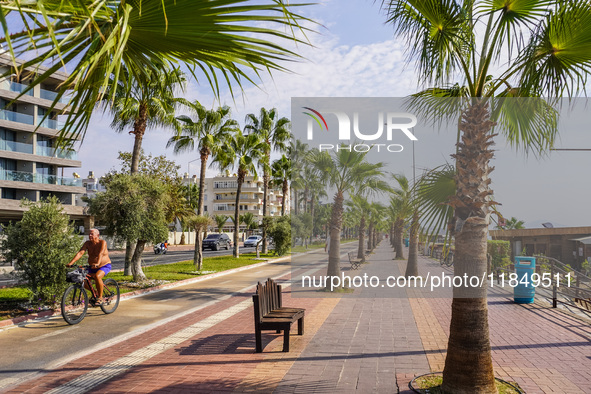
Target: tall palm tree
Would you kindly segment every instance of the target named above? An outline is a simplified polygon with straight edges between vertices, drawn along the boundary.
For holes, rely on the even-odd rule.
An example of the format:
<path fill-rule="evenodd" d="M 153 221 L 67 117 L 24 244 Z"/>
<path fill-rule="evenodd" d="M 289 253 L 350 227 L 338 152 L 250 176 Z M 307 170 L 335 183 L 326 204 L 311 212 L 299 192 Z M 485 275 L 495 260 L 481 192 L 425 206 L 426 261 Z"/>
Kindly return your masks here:
<path fill-rule="evenodd" d="M 311 157 L 311 161 L 318 169 L 327 188 L 335 189 L 334 201 L 331 212 L 331 217 L 329 223 L 330 245 L 327 275 L 340 277 L 340 239 L 341 235 L 345 193 L 365 193 L 369 191 L 385 191 L 390 189 L 383 179 L 385 168 L 385 163 L 371 163 L 365 160 L 366 152 L 350 152 L 345 149 L 341 149 L 331 155 L 327 151 L 321 152 L 314 151 Z"/>
<path fill-rule="evenodd" d="M 289 187 L 289 179 L 291 178 L 292 170 L 292 161 L 283 154 L 281 158 L 273 162 L 272 168 L 273 184 L 275 186 L 282 187 L 282 201 L 281 216 L 284 216 L 286 213 L 286 205 L 288 197 Z"/>
<path fill-rule="evenodd" d="M 197 150 L 199 152 L 201 164 L 199 182 L 199 190 L 197 208 L 197 215 L 203 215 L 206 170 L 207 166 L 207 162 L 211 155 L 216 156 L 224 149 L 226 143 L 230 136 L 238 127 L 238 123 L 230 117 L 230 107 L 226 106 L 220 107 L 216 109 L 208 110 L 197 101 L 186 104 L 195 116 L 195 119 L 184 115 L 177 117 L 181 124 L 181 128 L 177 134 L 169 139 L 167 147 L 172 145 L 175 153 Z M 203 260 L 202 247 L 202 233 L 196 234 L 194 258 L 196 264 Z"/>
<path fill-rule="evenodd" d="M 138 174 L 143 137 L 147 129 L 162 126 L 172 127 L 175 123 L 174 116 L 176 107 L 182 100 L 174 96 L 177 90 L 182 89 L 185 82 L 184 74 L 176 67 L 170 70 L 162 69 L 152 70 L 146 67 L 145 72 L 151 76 L 149 80 L 137 80 L 130 84 L 121 81 L 113 86 L 115 90 L 113 105 L 109 108 L 114 118 L 110 126 L 121 132 L 133 126 L 133 130 L 129 133 L 134 135 L 134 145 L 131 157 L 130 174 Z M 126 274 L 130 269 L 141 272 L 141 266 L 131 268 L 130 264 L 135 251 L 135 240 L 126 240 L 125 270 Z"/>
<path fill-rule="evenodd" d="M 486 243 L 491 210 L 490 174 L 493 169 L 489 164 L 493 154 L 490 147 L 494 142 L 495 125 L 500 126 L 505 136 L 513 145 L 541 151 L 552 146 L 557 132 L 557 115 L 545 100 L 509 101 L 507 97 L 556 97 L 577 94 L 584 86 L 591 67 L 591 5 L 587 2 L 555 1 L 482 1 L 474 8 L 474 1 L 424 0 L 401 1 L 389 0 L 382 2 L 396 33 L 408 40 L 408 61 L 417 61 L 417 69 L 423 83 L 436 86 L 415 94 L 414 108 L 440 119 L 454 117 L 458 123 L 459 135 L 456 153 L 456 193 L 448 203 L 455 211 L 451 227 L 455 242 L 455 274 L 487 272 Z M 443 391 L 456 393 L 496 393 L 489 340 L 486 289 L 454 288 L 450 334 L 443 378 Z M 457 75 L 464 84 L 450 85 L 450 80 Z M 482 20 L 486 26 L 483 30 L 475 29 L 475 25 Z M 459 98 L 455 101 L 436 100 L 442 98 Z"/>
<path fill-rule="evenodd" d="M 153 72 L 169 65 L 186 64 L 192 72 L 198 70 L 204 74 L 214 93 L 219 96 L 220 80 L 232 90 L 232 86 L 242 87 L 242 81 L 254 82 L 253 76 L 262 72 L 285 71 L 284 61 L 298 59 L 299 55 L 281 45 L 294 42 L 308 44 L 297 37 L 299 33 L 308 30 L 301 23 L 306 19 L 293 11 L 302 5 L 287 4 L 282 0 L 265 0 L 257 2 L 246 0 L 211 0 L 206 2 L 189 0 L 161 1 L 100 1 L 85 3 L 72 1 L 60 2 L 30 1 L 24 6 L 21 0 L 2 1 L 2 17 L 0 23 L 5 33 L 0 40 L 13 60 L 27 52 L 29 60 L 24 62 L 22 70 L 42 65 L 48 68 L 32 78 L 30 89 L 40 84 L 63 67 L 69 74 L 54 102 L 55 106 L 67 90 L 74 93 L 69 103 L 72 109 L 63 132 L 64 137 L 74 131 L 74 138 L 85 133 L 95 105 L 109 92 L 109 100 L 114 99 L 117 89 L 110 89 L 120 81 L 126 81 L 123 70 L 127 70 L 131 80 L 146 85 L 152 78 L 145 66 Z M 32 58 L 30 50 L 35 47 Z"/>
<path fill-rule="evenodd" d="M 246 117 L 246 124 L 245 131 L 258 134 L 263 142 L 263 155 L 259 163 L 263 170 L 263 217 L 267 217 L 268 203 L 268 191 L 271 172 L 270 161 L 270 156 L 272 151 L 286 152 L 288 147 L 287 143 L 291 137 L 290 128 L 290 120 L 284 117 L 280 119 L 276 107 L 269 111 L 262 107 L 259 116 L 250 113 Z M 262 237 L 262 252 L 267 253 L 267 245 L 266 226 L 263 226 Z"/>
<path fill-rule="evenodd" d="M 308 144 L 302 143 L 300 140 L 291 141 L 288 149 L 288 155 L 292 162 L 292 174 L 291 191 L 294 197 L 290 200 L 293 202 L 294 210 L 293 209 L 295 215 L 299 215 L 299 204 L 298 193 L 304 186 L 305 179 L 303 178 L 304 166 L 309 163 L 307 161 L 307 156 L 309 153 L 309 149 Z"/>
<path fill-rule="evenodd" d="M 241 190 L 246 176 L 250 173 L 257 177 L 256 167 L 264 152 L 264 143 L 257 133 L 246 134 L 238 129 L 228 140 L 225 148 L 218 156 L 214 158 L 214 162 L 221 170 L 237 168 L 237 185 L 235 205 L 234 222 L 234 257 L 239 257 L 239 246 L 238 241 L 239 223 L 239 207 Z"/>

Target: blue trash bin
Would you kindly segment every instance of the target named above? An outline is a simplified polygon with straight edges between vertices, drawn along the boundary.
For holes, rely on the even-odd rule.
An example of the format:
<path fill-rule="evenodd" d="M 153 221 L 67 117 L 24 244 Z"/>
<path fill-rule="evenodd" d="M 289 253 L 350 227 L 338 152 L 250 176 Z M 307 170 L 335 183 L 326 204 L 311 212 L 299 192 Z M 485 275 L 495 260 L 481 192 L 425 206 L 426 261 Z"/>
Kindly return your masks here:
<path fill-rule="evenodd" d="M 409 240 L 410 239 L 406 238 L 405 237 L 404 242 L 405 247 L 409 247 Z"/>
<path fill-rule="evenodd" d="M 514 302 L 521 304 L 529 304 L 534 302 L 535 292 L 535 288 L 532 283 L 532 276 L 535 271 L 535 257 L 517 256 L 515 258 L 515 269 L 517 276 L 518 283 L 514 290 Z M 523 279 L 526 275 L 527 280 Z"/>

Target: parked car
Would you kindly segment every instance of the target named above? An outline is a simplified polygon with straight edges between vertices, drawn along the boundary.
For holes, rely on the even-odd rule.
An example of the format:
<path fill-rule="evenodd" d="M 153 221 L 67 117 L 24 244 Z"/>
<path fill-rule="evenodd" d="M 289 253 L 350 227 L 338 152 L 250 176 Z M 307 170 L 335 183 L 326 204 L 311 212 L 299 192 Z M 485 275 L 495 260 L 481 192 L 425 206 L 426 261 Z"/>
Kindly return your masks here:
<path fill-rule="evenodd" d="M 244 247 L 256 247 L 258 243 L 262 238 L 260 235 L 255 235 L 248 237 L 249 238 L 244 241 Z"/>
<path fill-rule="evenodd" d="M 227 234 L 209 234 L 203 241 L 202 249 L 208 248 L 218 252 L 223 246 L 226 250 L 230 249 L 232 244 L 230 239 Z"/>

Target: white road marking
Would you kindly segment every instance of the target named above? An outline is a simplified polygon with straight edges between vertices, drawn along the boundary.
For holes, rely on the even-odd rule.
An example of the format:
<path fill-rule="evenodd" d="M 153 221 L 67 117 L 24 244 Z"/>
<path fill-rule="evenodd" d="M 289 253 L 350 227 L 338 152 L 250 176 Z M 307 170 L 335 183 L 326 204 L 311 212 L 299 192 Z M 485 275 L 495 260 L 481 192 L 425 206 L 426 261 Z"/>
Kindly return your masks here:
<path fill-rule="evenodd" d="M 27 339 L 26 341 L 29 342 L 33 342 L 50 337 L 62 334 L 69 331 L 79 328 L 79 326 L 71 326 L 66 328 L 52 332 L 32 338 Z"/>

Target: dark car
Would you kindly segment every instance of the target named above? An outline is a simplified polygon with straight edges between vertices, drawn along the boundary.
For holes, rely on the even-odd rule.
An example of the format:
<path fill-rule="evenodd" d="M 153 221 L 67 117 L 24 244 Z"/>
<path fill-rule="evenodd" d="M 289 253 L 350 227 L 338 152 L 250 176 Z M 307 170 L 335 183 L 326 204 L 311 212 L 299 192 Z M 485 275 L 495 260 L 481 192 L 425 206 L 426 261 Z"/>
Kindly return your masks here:
<path fill-rule="evenodd" d="M 227 234 L 209 234 L 203 241 L 202 249 L 208 248 L 217 251 L 224 247 L 227 251 L 231 246 L 231 240 Z"/>

